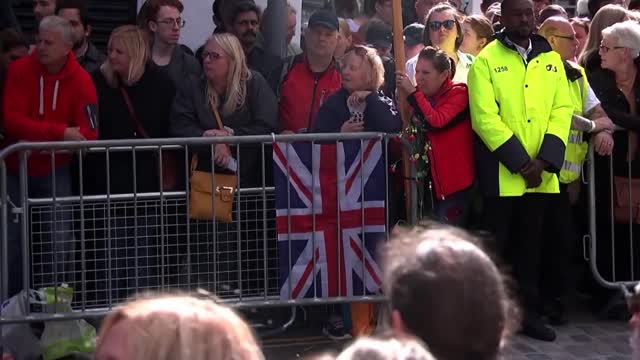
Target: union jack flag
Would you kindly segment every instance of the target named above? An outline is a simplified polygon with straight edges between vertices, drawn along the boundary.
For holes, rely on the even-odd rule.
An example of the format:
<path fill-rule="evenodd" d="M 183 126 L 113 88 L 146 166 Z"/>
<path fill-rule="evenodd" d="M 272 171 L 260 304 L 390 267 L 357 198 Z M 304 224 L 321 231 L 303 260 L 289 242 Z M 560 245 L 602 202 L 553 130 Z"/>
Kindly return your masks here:
<path fill-rule="evenodd" d="M 356 140 L 336 144 L 276 143 L 273 150 L 279 261 L 280 294 L 282 299 L 297 299 L 307 297 L 329 297 L 379 293 L 381 283 L 381 271 L 376 259 L 378 245 L 385 239 L 385 176 L 386 168 L 381 140 Z"/>

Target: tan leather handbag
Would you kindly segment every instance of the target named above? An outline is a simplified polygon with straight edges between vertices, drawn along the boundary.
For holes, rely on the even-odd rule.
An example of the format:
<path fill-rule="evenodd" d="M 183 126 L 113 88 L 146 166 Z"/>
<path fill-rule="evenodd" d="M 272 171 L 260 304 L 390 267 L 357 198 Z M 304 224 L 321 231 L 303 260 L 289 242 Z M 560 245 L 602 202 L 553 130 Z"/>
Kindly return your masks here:
<path fill-rule="evenodd" d="M 237 175 L 233 174 L 213 173 L 197 170 L 198 160 L 197 153 L 192 157 L 191 166 L 189 210 L 191 219 L 204 220 L 210 220 L 214 219 L 226 223 L 232 222 L 233 219 L 232 214 L 234 196 L 237 189 Z M 218 112 L 214 108 L 214 113 L 220 130 L 224 128 Z"/>

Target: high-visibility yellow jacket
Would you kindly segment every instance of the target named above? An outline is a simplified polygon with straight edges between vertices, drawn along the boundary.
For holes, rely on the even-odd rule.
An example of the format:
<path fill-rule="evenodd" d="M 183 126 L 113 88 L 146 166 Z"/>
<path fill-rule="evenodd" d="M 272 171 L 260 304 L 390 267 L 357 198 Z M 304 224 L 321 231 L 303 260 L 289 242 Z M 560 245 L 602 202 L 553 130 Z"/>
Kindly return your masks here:
<path fill-rule="evenodd" d="M 531 36 L 531 49 L 526 63 L 513 45 L 507 41 L 504 33 L 499 33 L 494 40 L 482 50 L 471 67 L 468 80 L 472 126 L 479 138 L 476 151 L 477 176 L 485 196 L 520 196 L 527 192 L 542 193 L 559 193 L 559 183 L 557 174 L 562 167 L 570 126 L 573 107 L 568 90 L 568 85 L 563 64 L 559 55 L 553 51 L 545 39 L 536 35 Z M 534 157 L 546 161 L 549 165 L 542 174 L 542 184 L 536 188 L 527 190 L 525 180 L 518 172 Z"/>
<path fill-rule="evenodd" d="M 584 140 L 582 131 L 571 129 L 569 135 L 565 153 L 565 159 L 559 177 L 560 183 L 567 184 L 574 182 L 581 176 L 582 166 L 588 150 L 588 143 Z M 565 70 L 568 82 L 569 90 L 571 99 L 574 106 L 574 114 L 584 116 L 583 111 L 589 85 L 584 68 L 572 62 L 565 61 Z"/>

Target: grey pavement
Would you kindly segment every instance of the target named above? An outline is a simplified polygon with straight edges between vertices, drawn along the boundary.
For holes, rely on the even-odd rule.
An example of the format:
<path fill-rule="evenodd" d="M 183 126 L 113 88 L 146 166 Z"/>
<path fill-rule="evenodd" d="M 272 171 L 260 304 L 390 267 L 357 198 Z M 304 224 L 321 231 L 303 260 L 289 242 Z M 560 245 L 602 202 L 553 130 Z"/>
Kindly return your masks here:
<path fill-rule="evenodd" d="M 557 328 L 558 336 L 555 342 L 542 342 L 518 335 L 511 342 L 504 353 L 503 359 L 508 360 L 572 360 L 576 359 L 589 360 L 630 360 L 629 331 L 626 323 L 621 321 L 598 321 L 592 318 L 586 317 L 566 326 Z M 284 359 L 305 359 L 314 354 L 338 351 L 348 343 L 332 341 L 321 336 L 298 337 L 290 335 L 288 337 L 266 340 L 263 347 L 267 360 Z"/>

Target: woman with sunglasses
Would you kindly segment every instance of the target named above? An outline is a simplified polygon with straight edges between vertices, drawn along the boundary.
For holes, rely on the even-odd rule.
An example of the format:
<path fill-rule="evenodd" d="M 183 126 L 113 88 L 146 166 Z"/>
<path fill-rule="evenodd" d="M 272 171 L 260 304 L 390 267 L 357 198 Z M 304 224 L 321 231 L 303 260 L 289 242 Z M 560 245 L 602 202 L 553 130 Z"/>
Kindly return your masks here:
<path fill-rule="evenodd" d="M 455 76 L 452 81 L 466 83 L 469 70 L 474 59 L 472 55 L 464 53 L 459 50 L 463 40 L 463 33 L 462 28 L 457 10 L 450 5 L 446 4 L 439 4 L 431 9 L 427 17 L 423 39 L 425 46 L 430 46 L 438 48 L 444 51 L 448 56 L 452 58 L 455 64 Z M 408 60 L 406 65 L 407 73 L 415 84 L 415 70 L 418 56 Z"/>
<path fill-rule="evenodd" d="M 402 96 L 406 96 L 413 109 L 414 114 L 413 119 L 421 124 L 428 149 L 430 181 L 435 192 L 430 199 L 437 220 L 460 226 L 465 225 L 471 197 L 470 189 L 474 179 L 473 135 L 469 113 L 468 90 L 465 84 L 452 81 L 455 71 L 452 60 L 446 52 L 428 46 L 420 52 L 416 66 L 416 86 L 402 73 L 397 73 L 397 89 Z"/>

